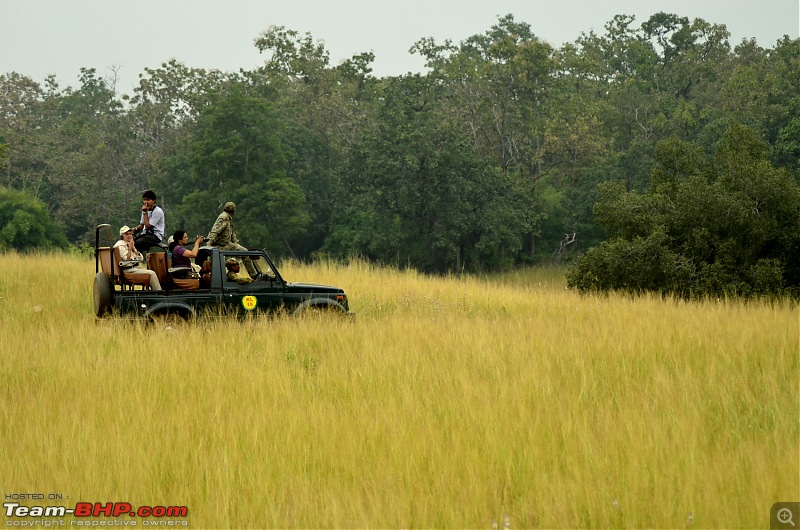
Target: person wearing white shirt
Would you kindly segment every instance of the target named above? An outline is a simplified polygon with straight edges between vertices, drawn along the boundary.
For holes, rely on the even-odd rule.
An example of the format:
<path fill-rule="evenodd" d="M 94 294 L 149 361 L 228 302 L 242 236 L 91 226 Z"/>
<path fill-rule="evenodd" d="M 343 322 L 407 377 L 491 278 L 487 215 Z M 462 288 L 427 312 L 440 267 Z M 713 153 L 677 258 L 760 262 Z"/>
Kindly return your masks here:
<path fill-rule="evenodd" d="M 143 202 L 140 223 L 134 230 L 135 232 L 142 231 L 139 235 L 135 237 L 135 245 L 138 250 L 142 252 L 148 251 L 152 246 L 159 245 L 164 238 L 165 228 L 165 218 L 163 210 L 158 206 L 155 205 L 156 199 L 156 194 L 151 190 L 146 190 L 142 196 Z"/>
<path fill-rule="evenodd" d="M 123 269 L 123 274 L 133 273 L 136 274 L 148 274 L 150 278 L 150 287 L 154 290 L 162 290 L 157 274 L 153 271 L 142 267 L 143 261 L 143 256 L 141 252 L 136 249 L 133 235 L 135 231 L 126 225 L 119 229 L 120 239 L 113 247 L 119 249 L 119 253 L 121 261 L 138 261 L 140 264 L 133 267 Z"/>

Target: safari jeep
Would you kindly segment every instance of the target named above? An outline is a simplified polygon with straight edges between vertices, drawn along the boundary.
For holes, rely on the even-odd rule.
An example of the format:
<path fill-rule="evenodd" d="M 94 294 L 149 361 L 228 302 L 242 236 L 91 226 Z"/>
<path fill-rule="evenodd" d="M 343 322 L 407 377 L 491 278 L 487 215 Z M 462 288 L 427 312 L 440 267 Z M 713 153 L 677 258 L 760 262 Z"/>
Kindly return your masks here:
<path fill-rule="evenodd" d="M 168 252 L 148 252 L 146 266 L 157 273 L 162 287 L 161 291 L 149 290 L 149 276 L 123 270 L 118 253 L 114 248 L 113 230 L 107 223 L 96 227 L 95 254 L 96 271 L 93 288 L 94 311 L 97 317 L 116 315 L 154 319 L 164 316 L 179 317 L 187 320 L 204 313 L 242 316 L 264 312 L 285 312 L 297 314 L 307 311 L 332 311 L 349 315 L 348 298 L 341 288 L 321 285 L 286 282 L 265 250 L 227 251 L 207 246 L 201 247 L 195 260 L 196 264 L 205 264 L 205 272 L 201 275 L 189 268 L 170 268 Z M 241 263 L 250 262 L 258 273 L 256 279 L 248 282 L 250 276 L 243 265 L 235 280 L 229 280 L 225 263 L 232 258 Z"/>

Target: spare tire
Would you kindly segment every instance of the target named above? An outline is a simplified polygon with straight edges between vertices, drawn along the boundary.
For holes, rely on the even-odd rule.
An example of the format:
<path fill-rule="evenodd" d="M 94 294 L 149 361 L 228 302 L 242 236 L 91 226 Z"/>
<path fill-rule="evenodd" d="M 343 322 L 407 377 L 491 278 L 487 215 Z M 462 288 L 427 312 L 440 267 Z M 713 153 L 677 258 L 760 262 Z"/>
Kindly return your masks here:
<path fill-rule="evenodd" d="M 98 317 L 102 317 L 111 311 L 112 290 L 110 280 L 107 274 L 103 272 L 99 272 L 95 275 L 93 290 L 93 298 L 95 315 Z"/>

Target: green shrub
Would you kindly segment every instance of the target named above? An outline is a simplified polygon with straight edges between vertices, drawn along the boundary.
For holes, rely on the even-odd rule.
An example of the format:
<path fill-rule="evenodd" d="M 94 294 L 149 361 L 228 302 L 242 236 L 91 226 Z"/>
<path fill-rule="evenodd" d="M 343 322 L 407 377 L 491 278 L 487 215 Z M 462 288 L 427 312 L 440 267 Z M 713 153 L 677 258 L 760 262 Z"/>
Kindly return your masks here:
<path fill-rule="evenodd" d="M 611 182 L 600 186 L 595 211 L 597 222 L 607 230 L 611 238 L 583 255 L 567 273 L 568 286 L 584 291 L 622 290 L 627 291 L 655 291 L 688 296 L 726 295 L 733 296 L 767 296 L 793 294 L 800 291 L 800 278 L 794 265 L 800 261 L 800 187 L 787 172 L 773 168 L 768 162 L 764 145 L 754 132 L 742 126 L 733 126 L 721 140 L 713 159 L 703 159 L 694 145 L 676 140 L 664 141 L 658 150 L 650 187 L 643 193 L 627 191 L 621 183 Z"/>
<path fill-rule="evenodd" d="M 68 242 L 61 228 L 53 222 L 44 204 L 22 192 L 0 187 L 0 251 L 12 249 L 22 251 L 27 251 L 32 249 L 57 247 L 62 248 L 68 247 Z"/>

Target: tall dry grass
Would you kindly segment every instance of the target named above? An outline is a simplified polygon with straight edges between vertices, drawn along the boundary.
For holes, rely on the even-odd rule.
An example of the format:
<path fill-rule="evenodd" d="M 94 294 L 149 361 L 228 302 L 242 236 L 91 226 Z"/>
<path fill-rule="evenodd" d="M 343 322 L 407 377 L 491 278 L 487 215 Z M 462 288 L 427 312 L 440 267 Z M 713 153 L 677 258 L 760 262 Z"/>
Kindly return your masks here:
<path fill-rule="evenodd" d="M 353 262 L 350 266 L 285 264 L 281 272 L 290 279 L 344 286 L 358 318 L 257 318 L 246 321 L 208 320 L 171 328 L 113 319 L 95 322 L 91 308 L 92 262 L 55 254 L 46 260 L 9 254 L 0 256 L 0 322 L 2 326 L 0 470 L 4 492 L 59 492 L 77 501 L 188 506 L 191 527 L 483 528 L 626 527 L 767 527 L 772 502 L 800 499 L 798 310 L 788 303 L 686 302 L 655 297 L 581 296 L 565 290 L 563 279 L 552 271 L 535 271 L 485 278 L 435 278 Z"/>

